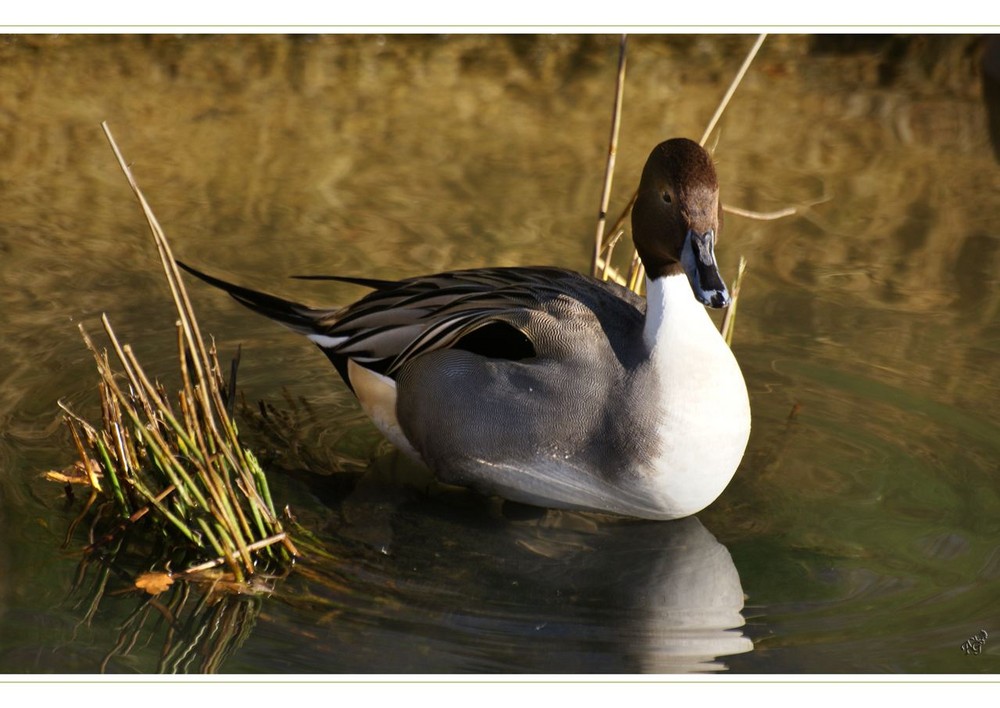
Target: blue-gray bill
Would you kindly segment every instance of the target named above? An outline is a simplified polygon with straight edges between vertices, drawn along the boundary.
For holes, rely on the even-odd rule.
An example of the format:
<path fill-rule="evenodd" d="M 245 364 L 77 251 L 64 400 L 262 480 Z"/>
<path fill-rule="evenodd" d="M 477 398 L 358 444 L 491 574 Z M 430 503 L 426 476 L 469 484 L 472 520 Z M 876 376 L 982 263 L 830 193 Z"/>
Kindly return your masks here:
<path fill-rule="evenodd" d="M 726 308 L 730 303 L 730 296 L 719 272 L 714 253 L 715 232 L 711 229 L 700 235 L 693 230 L 688 230 L 681 257 L 681 263 L 690 283 L 695 296 L 704 305 L 714 308 Z"/>

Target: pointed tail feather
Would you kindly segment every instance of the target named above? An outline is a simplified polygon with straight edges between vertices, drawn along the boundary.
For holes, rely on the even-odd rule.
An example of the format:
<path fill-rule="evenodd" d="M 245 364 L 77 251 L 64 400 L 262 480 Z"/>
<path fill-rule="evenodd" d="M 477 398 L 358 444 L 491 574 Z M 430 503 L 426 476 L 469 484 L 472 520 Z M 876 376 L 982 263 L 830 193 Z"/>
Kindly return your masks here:
<path fill-rule="evenodd" d="M 327 275 L 294 275 L 290 278 L 302 280 L 319 280 L 340 282 L 357 285 L 375 290 L 384 290 L 393 288 L 399 285 L 399 281 L 394 281 L 347 276 Z"/>
<path fill-rule="evenodd" d="M 175 261 L 179 267 L 207 283 L 226 292 L 241 304 L 300 333 L 308 335 L 316 332 L 317 320 L 331 314 L 336 310 L 317 310 L 299 303 L 231 283 L 202 272 L 180 261 Z"/>

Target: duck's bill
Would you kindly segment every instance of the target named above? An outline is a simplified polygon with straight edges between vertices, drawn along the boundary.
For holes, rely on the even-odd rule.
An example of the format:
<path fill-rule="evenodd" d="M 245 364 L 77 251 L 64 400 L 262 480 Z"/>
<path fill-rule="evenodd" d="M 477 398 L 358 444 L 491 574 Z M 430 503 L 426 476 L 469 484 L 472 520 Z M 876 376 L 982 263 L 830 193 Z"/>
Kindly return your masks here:
<path fill-rule="evenodd" d="M 691 229 L 686 236 L 681 258 L 681 263 L 688 278 L 695 296 L 704 305 L 715 308 L 724 308 L 730 304 L 730 296 L 719 272 L 714 253 L 714 231 L 710 230 L 700 235 Z"/>

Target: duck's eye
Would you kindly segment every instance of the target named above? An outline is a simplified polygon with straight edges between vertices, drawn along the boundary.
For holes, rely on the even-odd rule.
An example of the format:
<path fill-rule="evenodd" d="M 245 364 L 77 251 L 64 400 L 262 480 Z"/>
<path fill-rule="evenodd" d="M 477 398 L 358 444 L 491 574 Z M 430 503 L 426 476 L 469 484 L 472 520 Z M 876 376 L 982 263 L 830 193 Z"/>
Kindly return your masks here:
<path fill-rule="evenodd" d="M 672 203 L 672 198 L 669 192 L 663 192 L 662 197 L 663 201 L 668 204 Z"/>

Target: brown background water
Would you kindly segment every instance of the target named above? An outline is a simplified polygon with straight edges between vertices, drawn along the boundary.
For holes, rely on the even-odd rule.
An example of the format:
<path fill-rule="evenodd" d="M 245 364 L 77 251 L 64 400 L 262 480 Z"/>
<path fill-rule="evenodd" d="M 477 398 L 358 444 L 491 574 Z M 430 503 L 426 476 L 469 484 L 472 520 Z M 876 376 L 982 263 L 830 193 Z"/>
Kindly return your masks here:
<path fill-rule="evenodd" d="M 242 425 L 266 462 L 278 498 L 323 545 L 266 599 L 236 599 L 180 613 L 172 636 L 153 613 L 136 629 L 142 598 L 117 593 L 128 581 L 110 572 L 100 605 L 88 612 L 106 570 L 91 563 L 74 591 L 82 537 L 60 548 L 79 507 L 38 473 L 72 461 L 56 404 L 60 398 L 84 414 L 96 413 L 96 375 L 75 329 L 106 312 L 149 369 L 168 380 L 174 361 L 173 316 L 146 228 L 98 127 L 107 119 L 180 257 L 241 282 L 323 305 L 361 295 L 351 286 L 287 280 L 289 274 L 320 272 L 390 278 L 461 267 L 549 263 L 585 270 L 601 184 L 618 42 L 609 36 L 15 36 L 0 38 L 0 279 L 0 671 L 12 673 L 199 671 L 246 672 L 639 672 L 652 671 L 993 673 L 1000 668 L 1000 408 L 998 400 L 1000 181 L 995 143 L 998 74 L 981 70 L 990 42 L 975 37 L 771 36 L 712 140 L 726 204 L 760 210 L 800 206 L 800 216 L 768 222 L 728 216 L 718 251 L 730 279 L 741 254 L 749 260 L 734 346 L 750 388 L 755 429 L 735 483 L 696 520 L 667 524 L 618 522 L 582 514 L 516 514 L 487 499 L 431 488 L 422 472 L 402 462 L 363 417 L 317 350 L 205 287 L 191 287 L 201 322 L 226 354 L 242 343 L 241 388 L 248 401 L 265 400 L 287 418 L 280 438 L 245 411 Z M 626 202 L 651 145 L 676 134 L 698 138 L 752 37 L 633 36 L 612 212 Z M 959 645 L 985 628 L 990 636 L 978 657 L 965 655 Z"/>

